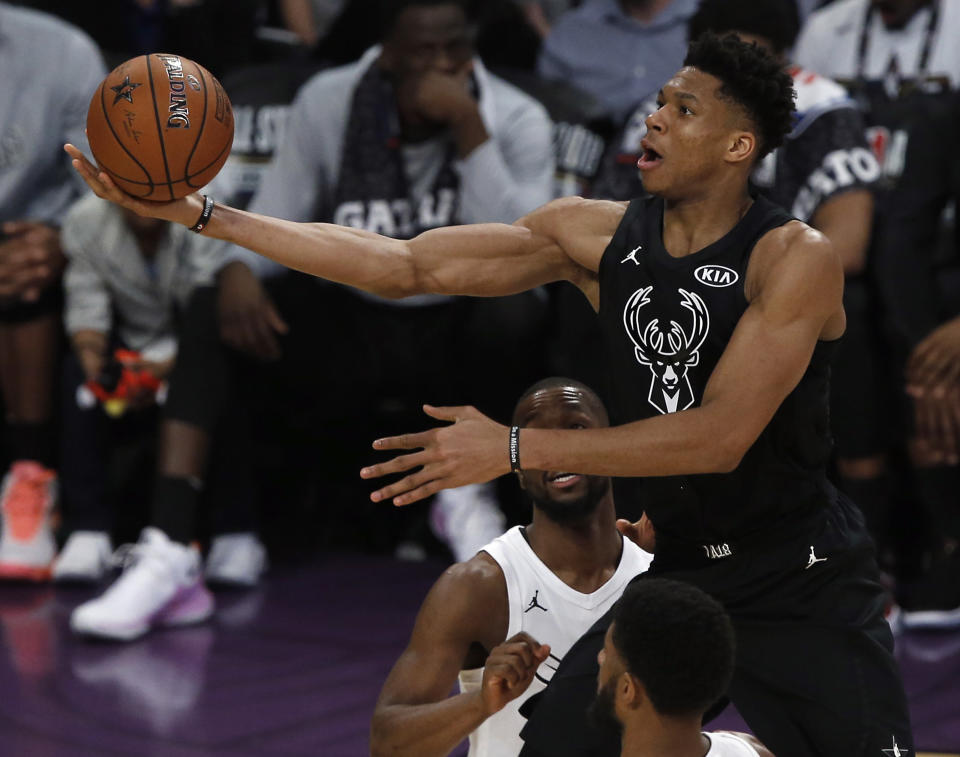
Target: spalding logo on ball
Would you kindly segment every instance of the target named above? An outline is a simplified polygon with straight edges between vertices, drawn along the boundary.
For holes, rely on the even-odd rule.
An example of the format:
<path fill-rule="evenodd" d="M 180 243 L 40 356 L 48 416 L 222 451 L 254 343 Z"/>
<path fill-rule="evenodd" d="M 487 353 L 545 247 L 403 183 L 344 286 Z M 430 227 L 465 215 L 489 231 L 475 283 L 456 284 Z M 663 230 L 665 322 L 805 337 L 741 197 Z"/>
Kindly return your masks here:
<path fill-rule="evenodd" d="M 107 75 L 92 98 L 87 117 L 87 134 L 91 151 L 101 170 L 105 171 L 120 189 L 138 198 L 155 201 L 166 201 L 181 198 L 196 191 L 211 181 L 226 161 L 233 141 L 234 121 L 231 104 L 221 84 L 205 69 L 193 61 L 177 55 L 156 53 L 127 60 Z"/>

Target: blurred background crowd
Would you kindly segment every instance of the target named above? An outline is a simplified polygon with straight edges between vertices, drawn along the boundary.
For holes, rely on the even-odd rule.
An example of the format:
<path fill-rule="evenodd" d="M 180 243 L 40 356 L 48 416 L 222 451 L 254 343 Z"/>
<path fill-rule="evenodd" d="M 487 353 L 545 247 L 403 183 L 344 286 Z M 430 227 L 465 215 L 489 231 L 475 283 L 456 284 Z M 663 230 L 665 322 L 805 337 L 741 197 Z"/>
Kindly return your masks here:
<path fill-rule="evenodd" d="M 140 565 L 163 565 L 175 578 L 153 568 L 73 626 L 94 631 L 101 615 L 154 594 L 167 602 L 163 581 L 203 572 L 208 582 L 254 587 L 269 563 L 304 559 L 329 548 L 391 553 L 408 561 L 443 552 L 460 561 L 528 514 L 511 481 L 444 492 L 425 505 L 402 509 L 372 504 L 357 471 L 373 459 L 372 438 L 427 424 L 420 405 L 471 404 L 505 422 L 519 393 L 540 377 L 561 373 L 606 392 L 601 341 L 588 303 L 565 283 L 494 301 L 440 296 L 390 302 L 280 268 L 255 255 L 123 211 L 83 192 L 60 148 L 66 140 L 82 146 L 88 100 L 108 69 L 136 54 L 163 50 L 195 59 L 221 79 L 234 104 L 236 131 L 232 156 L 209 190 L 218 201 L 293 220 L 334 222 L 404 238 L 448 224 L 512 221 L 554 197 L 573 194 L 624 201 L 644 193 L 635 165 L 659 87 L 683 64 L 686 41 L 706 31 L 738 33 L 780 56 L 798 90 L 796 126 L 784 145 L 755 169 L 754 186 L 829 237 L 845 263 L 848 328 L 833 375 L 834 480 L 864 511 L 891 589 L 891 608 L 920 625 L 960 625 L 960 278 L 953 212 L 960 189 L 960 4 L 952 0 L 392 0 L 105 0 L 95 3 L 37 0 L 0 4 L 0 396 L 3 407 L 0 578 L 100 582 L 111 573 L 114 545 L 139 540 Z M 617 501 L 620 516 L 638 519 L 643 502 Z"/>

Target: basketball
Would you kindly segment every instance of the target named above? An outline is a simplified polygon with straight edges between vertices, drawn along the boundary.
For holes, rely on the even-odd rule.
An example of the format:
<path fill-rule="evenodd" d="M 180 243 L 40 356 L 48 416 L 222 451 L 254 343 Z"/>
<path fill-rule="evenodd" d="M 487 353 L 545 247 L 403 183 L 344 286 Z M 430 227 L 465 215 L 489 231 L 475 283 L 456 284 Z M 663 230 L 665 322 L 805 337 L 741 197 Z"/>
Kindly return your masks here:
<path fill-rule="evenodd" d="M 130 59 L 109 73 L 94 94 L 89 107 L 86 126 L 90 149 L 101 170 L 105 171 L 120 189 L 137 198 L 154 201 L 167 201 L 184 197 L 209 183 L 222 167 L 230 152 L 234 130 L 232 107 L 224 89 L 212 74 L 193 61 L 173 54 L 154 53 Z"/>

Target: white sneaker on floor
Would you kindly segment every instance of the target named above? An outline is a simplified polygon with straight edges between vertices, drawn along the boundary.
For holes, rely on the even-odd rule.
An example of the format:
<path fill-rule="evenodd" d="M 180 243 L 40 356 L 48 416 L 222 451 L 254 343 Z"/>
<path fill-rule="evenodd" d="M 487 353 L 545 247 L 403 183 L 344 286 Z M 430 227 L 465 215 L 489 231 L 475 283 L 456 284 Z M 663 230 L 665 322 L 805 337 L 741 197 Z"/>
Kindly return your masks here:
<path fill-rule="evenodd" d="M 67 540 L 53 566 L 53 581 L 96 583 L 103 579 L 111 565 L 112 547 L 109 535 L 103 531 L 74 531 Z"/>
<path fill-rule="evenodd" d="M 212 615 L 214 604 L 213 597 L 203 583 L 200 554 L 196 549 L 173 542 L 159 529 L 148 527 L 143 530 L 140 541 L 126 550 L 124 573 L 99 597 L 82 604 L 73 611 L 70 622 L 72 630 L 77 633 L 116 640 L 133 640 L 157 626 L 179 626 L 204 621 Z"/>
<path fill-rule="evenodd" d="M 448 546 L 457 562 L 469 560 L 484 546 L 494 539 L 503 534 L 506 520 L 497 503 L 492 483 L 469 485 L 453 489 L 443 490 L 437 494 L 431 506 L 430 521 L 431 529 L 437 537 Z"/>
<path fill-rule="evenodd" d="M 266 549 L 255 533 L 245 533 L 222 534 L 213 539 L 206 563 L 206 579 L 212 583 L 220 583 L 246 587 L 252 587 L 257 585 L 267 565 Z"/>
<path fill-rule="evenodd" d="M 56 555 L 56 545 L 53 534 L 53 513 L 57 497 L 57 473 L 33 461 L 21 460 L 14 463 L 5 477 L 0 492 L 0 509 L 3 521 L 0 539 L 0 578 L 46 581 L 50 578 L 52 564 Z"/>

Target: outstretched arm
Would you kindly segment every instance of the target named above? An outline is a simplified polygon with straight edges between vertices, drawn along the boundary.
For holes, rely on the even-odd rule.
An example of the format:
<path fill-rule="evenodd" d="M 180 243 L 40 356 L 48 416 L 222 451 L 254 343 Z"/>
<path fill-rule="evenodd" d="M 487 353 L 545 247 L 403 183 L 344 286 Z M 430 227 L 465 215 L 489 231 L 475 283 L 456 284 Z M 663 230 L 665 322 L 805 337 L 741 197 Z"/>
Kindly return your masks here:
<path fill-rule="evenodd" d="M 733 471 L 804 374 L 818 339 L 839 337 L 843 329 L 842 293 L 843 279 L 841 263 L 824 236 L 805 227 L 785 232 L 762 258 L 770 263 L 755 286 L 749 305 L 707 384 L 700 407 L 609 428 L 573 430 L 523 429 L 519 437 L 520 462 L 523 468 L 611 476 L 661 476 Z M 455 422 L 443 428 L 376 441 L 376 449 L 421 449 L 360 472 L 366 478 L 423 467 L 396 483 L 373 493 L 374 502 L 391 497 L 396 505 L 406 505 L 445 488 L 486 481 L 509 471 L 508 429 L 488 419 L 473 408 L 427 408 L 430 416 Z"/>
<path fill-rule="evenodd" d="M 371 726 L 371 755 L 378 756 L 443 757 L 489 717 L 526 689 L 540 663 L 549 653 L 549 648 L 524 635 L 499 643 L 507 631 L 507 599 L 503 574 L 490 558 L 481 554 L 466 563 L 453 566 L 439 579 L 426 598 L 417 619 L 410 641 L 385 682 L 375 709 Z M 459 671 L 466 666 L 472 648 L 484 646 L 491 651 L 485 665 L 484 681 L 480 691 L 449 696 Z M 472 661 L 471 667 L 481 665 L 482 661 Z"/>
<path fill-rule="evenodd" d="M 600 259 L 624 211 L 623 204 L 567 198 L 549 203 L 513 224 L 481 224 L 442 228 L 426 232 L 411 240 L 396 240 L 363 230 L 322 223 L 296 223 L 217 205 L 203 234 L 243 246 L 291 268 L 387 297 L 398 297 L 427 293 L 497 296 L 517 293 L 552 281 L 569 280 L 591 296 Z M 65 149 L 74 159 L 73 165 L 97 195 L 140 214 L 193 227 L 203 210 L 203 200 L 198 193 L 170 203 L 142 202 L 120 191 L 105 173 L 101 173 L 75 148 L 68 144 Z"/>

